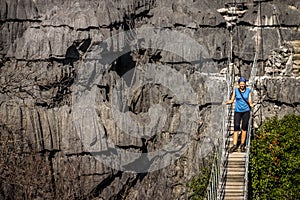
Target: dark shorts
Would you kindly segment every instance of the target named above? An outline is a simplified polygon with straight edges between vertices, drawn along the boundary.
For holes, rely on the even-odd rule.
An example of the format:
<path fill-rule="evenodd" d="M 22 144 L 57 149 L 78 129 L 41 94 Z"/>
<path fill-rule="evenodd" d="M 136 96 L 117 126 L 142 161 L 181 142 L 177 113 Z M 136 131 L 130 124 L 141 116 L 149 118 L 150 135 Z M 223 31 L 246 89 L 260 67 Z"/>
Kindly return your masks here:
<path fill-rule="evenodd" d="M 247 131 L 248 127 L 249 120 L 250 116 L 250 111 L 246 111 L 248 112 L 234 112 L 234 131 L 240 131 L 240 125 L 242 119 L 242 130 Z"/>

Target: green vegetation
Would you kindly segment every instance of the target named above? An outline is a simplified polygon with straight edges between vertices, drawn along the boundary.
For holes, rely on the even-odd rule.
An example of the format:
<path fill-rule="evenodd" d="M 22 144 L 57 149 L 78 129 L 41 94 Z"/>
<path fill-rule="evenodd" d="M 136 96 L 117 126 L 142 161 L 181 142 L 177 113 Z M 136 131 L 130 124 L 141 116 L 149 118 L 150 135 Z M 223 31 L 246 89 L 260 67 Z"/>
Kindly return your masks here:
<path fill-rule="evenodd" d="M 291 115 L 281 118 L 283 119 L 274 118 L 270 119 L 263 123 L 256 133 L 254 140 L 251 143 L 250 166 L 251 181 L 250 190 L 250 199 L 273 199 L 280 200 L 299 199 L 300 195 L 300 175 L 299 171 L 300 161 L 300 116 Z"/>
<path fill-rule="evenodd" d="M 193 177 L 188 184 L 188 187 L 192 195 L 189 199 L 194 200 L 204 200 L 207 192 L 207 189 L 206 191 L 209 182 L 211 171 L 211 166 L 212 168 L 211 160 L 208 165 L 208 166 L 201 168 L 200 171 L 199 175 L 197 177 Z"/>

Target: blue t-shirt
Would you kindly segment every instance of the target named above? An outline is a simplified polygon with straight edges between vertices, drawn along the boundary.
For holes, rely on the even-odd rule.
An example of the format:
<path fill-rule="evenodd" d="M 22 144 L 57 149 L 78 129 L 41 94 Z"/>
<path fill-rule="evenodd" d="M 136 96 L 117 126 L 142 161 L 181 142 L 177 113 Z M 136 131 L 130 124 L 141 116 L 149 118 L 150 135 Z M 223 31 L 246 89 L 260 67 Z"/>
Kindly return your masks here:
<path fill-rule="evenodd" d="M 235 112 L 245 112 L 250 111 L 250 107 L 248 105 L 245 101 L 245 99 L 248 103 L 249 101 L 249 95 L 251 91 L 251 89 L 249 88 L 245 88 L 247 89 L 243 92 L 239 92 L 239 89 L 237 88 L 235 88 L 235 97 L 236 99 Z M 243 95 L 244 99 L 240 96 Z"/>

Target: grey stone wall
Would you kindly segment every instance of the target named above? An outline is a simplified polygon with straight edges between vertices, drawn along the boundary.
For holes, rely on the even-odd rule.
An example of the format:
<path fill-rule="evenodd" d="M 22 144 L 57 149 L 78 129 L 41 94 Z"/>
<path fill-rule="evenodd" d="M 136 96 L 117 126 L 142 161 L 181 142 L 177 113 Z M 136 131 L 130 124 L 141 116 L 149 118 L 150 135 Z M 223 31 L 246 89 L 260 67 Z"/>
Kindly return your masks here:
<path fill-rule="evenodd" d="M 296 1 L 264 1 L 260 4 L 248 1 L 244 4 L 245 14 L 237 20 L 233 28 L 227 26 L 225 19 L 217 10 L 224 7 L 226 1 L 196 1 L 140 0 L 136 1 L 54 0 L 49 1 L 37 0 L 0 0 L 0 91 L 1 171 L 0 198 L 19 198 L 23 196 L 34 199 L 188 199 L 190 194 L 187 188 L 188 181 L 198 173 L 200 168 L 206 165 L 217 139 L 221 137 L 219 131 L 224 109 L 220 104 L 227 99 L 227 86 L 224 73 L 230 57 L 230 36 L 233 36 L 233 61 L 237 69 L 236 75 L 251 78 L 251 67 L 257 50 L 258 72 L 254 78 L 253 86 L 256 105 L 255 120 L 256 127 L 263 119 L 276 115 L 281 116 L 288 113 L 299 113 L 299 82 L 298 57 L 294 56 L 292 73 L 288 74 L 269 71 L 268 63 L 273 52 L 285 43 L 292 45 L 293 55 L 297 54 L 295 41 L 300 40 L 299 23 L 300 2 Z M 127 134 L 116 121 L 114 102 L 119 97 L 122 106 L 128 107 L 126 116 L 142 124 L 151 124 L 150 116 L 159 126 L 161 121 L 165 120 L 158 132 L 150 137 L 144 135 L 144 130 L 134 131 L 138 136 Z M 139 86 L 138 80 L 143 80 L 146 67 L 149 63 L 162 68 L 154 74 L 157 81 L 171 80 L 171 88 L 167 88 L 168 84 L 148 83 L 134 91 L 130 89 Z M 163 149 L 172 141 L 177 142 L 176 138 L 182 139 L 187 137 L 185 151 Z M 108 160 L 114 158 L 114 150 L 109 142 L 125 152 L 118 161 L 108 165 Z M 185 111 L 192 116 L 186 118 L 189 125 L 186 130 L 180 130 Z M 148 153 L 161 149 L 166 150 L 162 154 L 151 157 Z M 131 162 L 128 169 L 122 164 L 123 156 Z M 134 152 L 141 156 L 135 160 L 128 159 Z M 188 95 L 184 102 L 180 101 L 181 92 Z M 116 96 L 114 90 L 119 88 L 123 92 Z M 279 69 L 283 69 L 289 64 L 286 60 Z M 125 79 L 124 88 L 120 86 L 122 78 Z M 139 34 L 153 39 L 149 39 L 139 38 Z M 188 39 L 199 45 L 196 49 L 193 42 L 187 43 Z M 141 173 L 132 173 L 134 167 Z M 167 162 L 166 167 L 160 168 L 163 162 Z M 181 138 L 181 132 L 188 132 Z M 159 103 L 163 108 L 154 107 Z M 94 134 L 89 134 L 88 130 L 92 130 Z M 151 108 L 155 111 L 151 116 Z M 119 165 L 125 168 L 119 170 Z M 163 73 L 170 73 L 169 77 Z M 97 154 L 102 160 L 97 159 Z"/>

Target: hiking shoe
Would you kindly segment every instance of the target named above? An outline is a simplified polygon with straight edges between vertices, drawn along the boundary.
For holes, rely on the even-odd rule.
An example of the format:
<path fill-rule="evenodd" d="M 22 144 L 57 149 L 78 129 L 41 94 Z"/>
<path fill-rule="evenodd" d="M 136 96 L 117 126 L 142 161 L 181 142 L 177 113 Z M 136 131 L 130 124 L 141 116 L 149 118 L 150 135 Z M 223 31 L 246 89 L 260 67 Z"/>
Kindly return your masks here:
<path fill-rule="evenodd" d="M 240 150 L 241 152 L 245 152 L 245 144 L 241 144 L 240 146 Z"/>
<path fill-rule="evenodd" d="M 237 145 L 233 145 L 230 149 L 229 152 L 231 153 L 235 152 L 238 148 L 238 146 Z"/>

